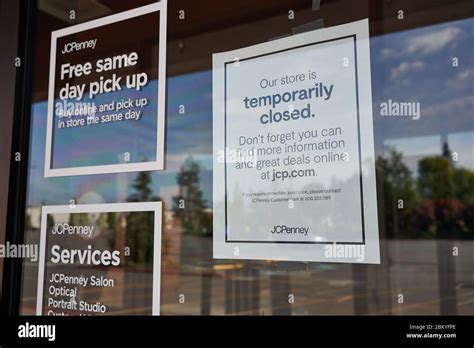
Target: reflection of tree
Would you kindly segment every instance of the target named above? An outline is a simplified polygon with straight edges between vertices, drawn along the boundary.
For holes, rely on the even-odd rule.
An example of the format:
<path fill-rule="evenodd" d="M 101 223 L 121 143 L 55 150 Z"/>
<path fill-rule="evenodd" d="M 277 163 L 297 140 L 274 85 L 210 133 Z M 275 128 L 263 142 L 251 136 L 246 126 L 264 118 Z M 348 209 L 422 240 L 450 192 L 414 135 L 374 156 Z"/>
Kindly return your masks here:
<path fill-rule="evenodd" d="M 126 246 L 130 248 L 130 255 L 127 259 L 133 263 L 138 263 L 150 265 L 153 259 L 154 227 L 154 214 L 151 212 L 134 212 L 126 215 Z M 151 184 L 152 182 L 150 172 L 139 172 L 132 186 L 134 193 L 129 196 L 128 202 L 137 202 L 160 201 L 160 197 L 152 196 Z M 167 247 L 163 240 L 163 248 Z"/>
<path fill-rule="evenodd" d="M 55 221 L 55 220 L 52 214 L 48 214 L 47 217 L 47 221 L 46 225 L 47 225 L 46 227 L 48 231 L 52 228 L 54 227 Z"/>
<path fill-rule="evenodd" d="M 470 239 L 474 239 L 474 234 L 472 230 L 474 225 L 474 200 L 471 195 L 471 200 L 466 204 L 464 209 L 463 210 L 460 215 L 460 220 L 459 222 L 462 229 L 464 233 L 463 236 Z"/>
<path fill-rule="evenodd" d="M 177 181 L 179 188 L 178 196 L 173 197 L 174 205 L 173 209 L 175 216 L 179 219 L 184 233 L 193 234 L 199 236 L 208 236 L 212 234 L 212 214 L 205 212 L 206 205 L 200 183 L 200 166 L 191 156 L 185 160 L 180 171 L 177 175 Z M 181 245 L 180 255 L 182 264 L 189 262 L 195 266 L 197 262 L 208 270 L 202 274 L 201 281 L 201 314 L 206 315 L 210 315 L 211 301 L 211 291 L 212 263 L 210 253 L 197 254 L 191 250 L 198 244 L 200 250 L 210 251 L 208 239 L 197 238 L 193 236 L 186 236 Z"/>
<path fill-rule="evenodd" d="M 117 217 L 118 213 L 114 212 L 108 212 L 106 218 L 106 224 L 108 228 L 109 231 L 113 231 L 110 234 L 109 232 L 107 241 L 108 245 L 112 248 L 114 246 L 115 238 L 115 233 L 113 232 L 117 231 Z"/>
<path fill-rule="evenodd" d="M 383 179 L 385 199 L 385 214 L 388 236 L 411 238 L 437 238 L 437 256 L 439 299 L 440 315 L 457 315 L 456 269 L 452 255 L 454 242 L 449 239 L 464 238 L 473 238 L 472 227 L 474 223 L 474 172 L 465 168 L 457 168 L 452 161 L 449 146 L 445 143 L 442 150 L 442 156 L 436 156 L 426 157 L 420 160 L 418 166 L 418 175 L 415 186 L 410 172 L 402 162 L 402 155 L 392 150 L 388 159 L 377 159 L 377 172 Z M 403 209 L 395 209 L 397 202 L 401 197 L 405 202 Z M 396 232 L 400 226 L 401 234 Z"/>
<path fill-rule="evenodd" d="M 130 197 L 129 201 L 134 202 L 145 202 L 150 201 L 151 195 L 152 195 L 152 191 L 150 187 L 152 182 L 150 172 L 139 172 L 132 186 L 135 191 Z"/>
<path fill-rule="evenodd" d="M 461 218 L 464 207 L 462 203 L 453 194 L 456 185 L 453 179 L 453 174 L 454 168 L 451 162 L 450 151 L 446 142 L 443 146 L 443 155 L 424 158 L 419 163 L 419 170 L 418 185 L 423 200 L 420 207 L 420 213 L 417 220 L 421 229 L 428 230 L 435 235 L 438 239 L 449 238 L 456 238 L 461 236 L 462 228 Z M 456 273 L 454 259 L 449 256 L 452 251 L 452 241 L 445 241 L 439 240 L 437 243 L 439 302 L 440 310 L 441 315 L 457 315 L 457 298 L 455 274 Z"/>
<path fill-rule="evenodd" d="M 473 199 L 474 195 L 474 172 L 464 168 L 453 168 L 453 172 L 452 176 L 453 180 L 453 196 L 463 202 L 469 203 L 468 202 Z"/>
<path fill-rule="evenodd" d="M 420 210 L 417 221 L 421 229 L 428 230 L 435 234 L 437 238 L 456 237 L 461 237 L 462 225 L 460 218 L 465 208 L 464 203 L 455 196 L 454 192 L 459 190 L 459 183 L 462 185 L 469 180 L 463 176 L 470 171 L 464 169 L 463 171 L 455 170 L 451 164 L 448 157 L 449 150 L 445 144 L 443 151 L 446 156 L 435 156 L 422 159 L 419 163 L 419 170 L 418 185 L 420 194 L 423 199 L 420 205 Z M 457 172 L 458 183 L 453 180 L 455 171 Z"/>
<path fill-rule="evenodd" d="M 445 199 L 451 197 L 453 179 L 452 181 L 452 170 L 449 161 L 444 157 L 436 156 L 434 157 L 429 157 L 422 159 L 419 163 L 419 169 L 418 188 L 422 197 L 428 199 Z"/>
<path fill-rule="evenodd" d="M 177 176 L 177 182 L 179 186 L 179 194 L 173 198 L 174 202 L 174 211 L 176 215 L 181 221 L 184 232 L 202 235 L 210 235 L 212 231 L 211 227 L 212 223 L 211 217 L 205 213 L 206 202 L 203 197 L 203 193 L 200 187 L 200 165 L 192 158 L 188 158 L 181 167 L 181 171 Z"/>
<path fill-rule="evenodd" d="M 378 157 L 376 164 L 377 174 L 383 178 L 383 188 L 385 200 L 385 224 L 388 237 L 395 237 L 399 236 L 399 228 L 402 235 L 407 233 L 411 230 L 410 226 L 413 221 L 413 213 L 416 207 L 417 199 L 415 183 L 410 171 L 403 162 L 402 154 L 391 149 L 387 158 Z M 400 203 L 403 204 L 403 209 L 400 209 Z M 403 203 L 398 201 L 403 199 Z"/>
<path fill-rule="evenodd" d="M 410 171 L 403 162 L 403 155 L 390 149 L 388 158 L 377 158 L 377 174 L 383 178 L 383 186 L 385 201 L 385 219 L 388 237 L 417 238 L 459 238 L 472 237 L 472 226 L 474 202 L 474 172 L 468 169 L 455 167 L 450 160 L 450 151 L 448 146 L 444 143 L 442 156 L 425 157 L 419 161 L 417 180 L 413 178 Z M 399 199 L 403 200 L 403 207 L 399 206 Z"/>

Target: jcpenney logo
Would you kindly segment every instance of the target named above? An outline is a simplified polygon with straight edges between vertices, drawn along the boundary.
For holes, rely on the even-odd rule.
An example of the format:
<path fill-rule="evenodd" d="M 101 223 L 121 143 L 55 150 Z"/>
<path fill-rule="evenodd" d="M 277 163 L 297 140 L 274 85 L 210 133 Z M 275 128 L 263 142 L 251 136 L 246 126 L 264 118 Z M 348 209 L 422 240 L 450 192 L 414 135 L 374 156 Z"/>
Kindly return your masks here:
<path fill-rule="evenodd" d="M 275 225 L 272 230 L 270 230 L 271 233 L 278 234 L 286 233 L 289 234 L 302 234 L 305 236 L 307 235 L 309 231 L 309 227 L 291 227 L 284 225 Z"/>
<path fill-rule="evenodd" d="M 55 341 L 55 325 L 40 325 L 30 324 L 27 322 L 23 325 L 19 325 L 18 330 L 18 338 L 46 338 L 50 341 Z"/>
<path fill-rule="evenodd" d="M 85 49 L 90 49 L 94 50 L 97 42 L 97 37 L 96 39 L 92 39 L 87 41 L 79 42 L 70 42 L 65 44 L 61 52 L 63 54 L 71 53 L 71 52 L 75 51 L 79 51 Z"/>

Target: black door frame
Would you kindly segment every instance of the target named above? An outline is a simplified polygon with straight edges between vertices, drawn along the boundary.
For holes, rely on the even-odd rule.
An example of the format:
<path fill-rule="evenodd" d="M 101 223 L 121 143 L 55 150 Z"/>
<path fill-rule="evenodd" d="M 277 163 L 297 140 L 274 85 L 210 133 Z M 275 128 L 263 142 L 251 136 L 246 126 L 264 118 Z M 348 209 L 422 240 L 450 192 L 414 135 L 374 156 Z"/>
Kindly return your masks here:
<path fill-rule="evenodd" d="M 20 0 L 20 6 L 18 24 L 17 58 L 19 58 L 15 83 L 15 93 L 13 119 L 8 201 L 5 236 L 5 243 L 22 244 L 24 240 L 25 215 L 27 191 L 29 149 L 32 83 L 33 75 L 34 37 L 35 16 L 37 5 L 37 0 Z M 23 260 L 19 258 L 5 258 L 2 277 L 2 298 L 0 304 L 0 315 L 4 316 L 20 314 L 22 272 Z"/>

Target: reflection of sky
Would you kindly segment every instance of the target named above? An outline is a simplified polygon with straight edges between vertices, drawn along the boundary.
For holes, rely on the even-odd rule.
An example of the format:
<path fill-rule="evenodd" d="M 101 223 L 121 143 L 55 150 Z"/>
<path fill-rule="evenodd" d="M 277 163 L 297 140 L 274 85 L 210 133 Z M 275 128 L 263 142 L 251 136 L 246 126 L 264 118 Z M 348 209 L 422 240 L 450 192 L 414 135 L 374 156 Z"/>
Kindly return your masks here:
<path fill-rule="evenodd" d="M 166 199 L 169 207 L 171 197 L 177 194 L 176 175 L 185 159 L 190 156 L 200 163 L 202 169 L 201 180 L 205 198 L 210 204 L 212 193 L 212 161 L 211 157 L 212 147 L 212 107 L 211 72 L 208 71 L 169 78 L 167 82 L 166 157 L 166 171 L 151 173 L 154 186 L 154 194 Z M 32 105 L 32 114 L 29 198 L 29 205 L 48 204 L 65 204 L 72 198 L 78 198 L 87 192 L 95 192 L 107 202 L 123 201 L 132 193 L 130 189 L 131 182 L 135 177 L 136 173 L 94 175 L 43 179 L 44 165 L 44 157 L 47 105 L 46 101 Z M 86 151 L 93 153 L 95 146 L 102 148 L 108 144 L 107 136 L 95 136 L 94 145 L 84 145 L 77 151 Z M 148 143 L 154 145 L 156 141 L 154 137 L 146 137 Z M 185 114 L 179 114 L 180 105 L 185 105 Z M 140 132 L 148 132 L 152 135 L 154 127 Z M 124 190 L 122 182 L 125 175 L 126 185 Z M 137 140 L 143 141 L 144 138 L 136 136 Z M 128 125 L 124 130 L 131 129 Z"/>
<path fill-rule="evenodd" d="M 459 164 L 474 169 L 473 156 L 473 84 L 474 72 L 472 46 L 473 19 L 458 21 L 380 36 L 371 39 L 372 88 L 374 107 L 374 128 L 376 155 L 383 155 L 383 144 L 404 144 L 399 148 L 408 156 L 441 152 L 442 139 L 448 140 L 452 151 L 458 151 L 462 160 Z M 201 181 L 205 199 L 211 204 L 212 191 L 212 71 L 208 70 L 174 77 L 167 79 L 166 160 L 166 171 L 152 173 L 154 193 L 164 199 L 168 209 L 172 206 L 171 197 L 177 194 L 176 175 L 185 159 L 190 155 L 201 163 Z M 137 173 L 86 176 L 43 179 L 46 112 L 46 102 L 34 104 L 32 110 L 31 147 L 29 189 L 29 205 L 48 204 L 65 204 L 72 198 L 77 198 L 86 192 L 95 191 L 107 202 L 123 201 L 130 192 L 130 186 Z M 415 101 L 421 103 L 421 118 L 417 120 L 399 117 L 380 117 L 379 104 L 389 99 L 396 101 Z M 459 57 L 459 67 L 453 68 L 450 62 L 453 56 Z M 82 150 L 95 151 L 93 146 L 83 146 Z M 185 105 L 185 114 L 179 114 L 180 105 Z M 434 137 L 440 139 L 438 148 L 433 142 Z M 99 147 L 103 140 L 98 137 Z M 122 183 L 125 175 L 125 188 Z"/>
<path fill-rule="evenodd" d="M 94 98 L 89 98 L 88 94 L 79 102 L 84 103 L 93 103 L 98 107 L 115 102 L 117 106 L 122 100 L 147 98 L 149 104 L 145 107 L 135 107 L 128 109 L 99 112 L 95 114 L 99 119 L 103 116 L 121 113 L 125 119 L 128 110 L 135 112 L 141 111 L 141 116 L 139 120 L 127 120 L 66 128 L 58 128 L 59 117 L 54 117 L 54 124 L 52 156 L 53 168 L 75 167 L 123 163 L 124 152 L 130 153 L 130 163 L 156 159 L 156 131 L 157 125 L 156 121 L 157 105 L 157 80 L 149 82 L 141 91 L 126 88 L 122 86 L 122 90 L 98 95 Z M 74 116 L 71 120 L 87 119 L 85 116 Z M 58 98 L 57 102 L 61 102 Z"/>
<path fill-rule="evenodd" d="M 473 39 L 473 19 L 464 20 L 390 34 L 371 39 L 372 89 L 373 93 L 374 127 L 376 150 L 380 155 L 383 151 L 382 144 L 399 145 L 395 147 L 407 156 L 416 156 L 421 153 L 433 155 L 440 154 L 443 141 L 448 141 L 451 150 L 463 154 L 463 160 L 460 164 L 474 169 L 473 154 L 473 140 L 474 122 L 472 111 L 474 106 L 473 89 L 474 72 L 472 43 Z M 421 108 L 421 117 L 418 121 L 408 117 L 380 117 L 380 103 L 389 100 L 396 101 L 420 102 Z M 459 67 L 453 67 L 451 61 L 454 57 L 458 57 Z M 457 137 L 453 135 L 460 132 L 468 132 L 469 136 Z M 439 135 L 436 145 L 430 135 Z"/>

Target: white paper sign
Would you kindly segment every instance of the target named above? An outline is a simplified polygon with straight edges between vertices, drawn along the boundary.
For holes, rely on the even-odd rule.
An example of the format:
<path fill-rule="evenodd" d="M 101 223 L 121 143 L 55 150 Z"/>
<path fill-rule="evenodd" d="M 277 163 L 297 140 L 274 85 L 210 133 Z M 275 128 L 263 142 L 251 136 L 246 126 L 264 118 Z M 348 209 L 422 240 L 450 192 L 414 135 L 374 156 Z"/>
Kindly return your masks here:
<path fill-rule="evenodd" d="M 160 315 L 160 295 L 162 202 L 157 202 L 135 203 L 91 204 L 71 206 L 42 206 L 36 314 L 49 316 L 66 315 Z M 148 294 L 139 300 L 133 295 L 138 292 Z"/>
<path fill-rule="evenodd" d="M 51 39 L 45 160 L 44 177 L 49 177 L 160 170 L 164 167 L 165 104 L 166 78 L 166 18 L 167 0 L 155 3 L 72 26 L 52 32 Z"/>
<path fill-rule="evenodd" d="M 213 56 L 214 205 L 214 258 L 259 259 L 367 263 L 379 263 L 379 248 L 372 115 L 370 61 L 368 19 L 301 34 Z"/>

